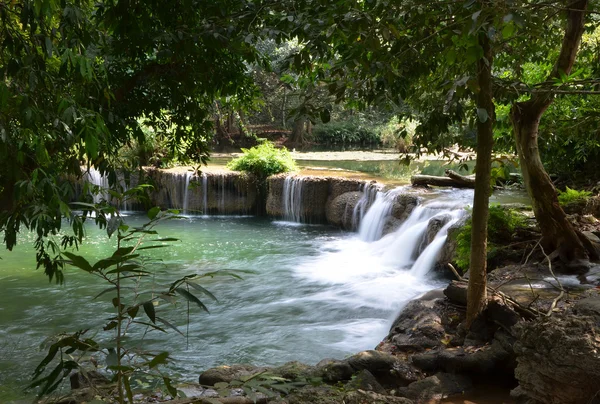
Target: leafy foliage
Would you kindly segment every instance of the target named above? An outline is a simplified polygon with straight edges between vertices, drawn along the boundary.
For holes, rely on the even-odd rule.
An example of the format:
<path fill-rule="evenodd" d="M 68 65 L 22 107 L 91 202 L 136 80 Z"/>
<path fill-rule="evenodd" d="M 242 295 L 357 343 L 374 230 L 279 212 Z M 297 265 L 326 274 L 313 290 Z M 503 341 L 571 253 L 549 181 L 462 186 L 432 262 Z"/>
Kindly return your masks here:
<path fill-rule="evenodd" d="M 158 371 L 159 366 L 167 364 L 170 360 L 169 352 L 148 352 L 133 338 L 125 338 L 136 333 L 160 332 L 166 333 L 168 328 L 182 335 L 184 334 L 158 310 L 158 302 L 175 303 L 178 297 L 190 304 L 208 313 L 208 308 L 198 296 L 216 300 L 215 296 L 199 284 L 200 279 L 222 275 L 240 277 L 229 271 L 187 275 L 175 281 L 164 290 L 156 290 L 150 280 L 157 261 L 143 255 L 149 250 L 165 248 L 177 239 L 169 238 L 158 238 L 155 228 L 160 222 L 175 217 L 176 211 L 162 211 L 158 208 L 151 209 L 148 213 L 149 222 L 139 227 L 130 227 L 113 207 L 106 206 L 80 205 L 84 208 L 95 213 L 96 221 L 102 224 L 109 238 L 116 234 L 117 246 L 112 255 L 91 263 L 83 256 L 67 251 L 61 252 L 65 263 L 106 281 L 107 287 L 95 297 L 108 296 L 114 315 L 108 318 L 101 331 L 93 334 L 90 330 L 81 330 L 71 334 L 60 334 L 49 341 L 47 354 L 34 371 L 34 380 L 29 388 L 39 387 L 39 395 L 46 395 L 57 389 L 62 381 L 73 371 L 86 371 L 81 362 L 94 357 L 97 363 L 105 363 L 105 371 L 113 375 L 113 381 L 117 381 L 118 403 L 133 402 L 133 380 L 141 378 L 161 379 L 166 388 L 174 398 L 178 393 L 172 385 L 170 378 Z"/>
<path fill-rule="evenodd" d="M 330 122 L 326 124 L 318 125 L 313 129 L 313 141 L 320 144 L 331 145 L 379 145 L 382 141 L 377 127 L 372 124 L 352 121 L 343 121 L 341 122 Z"/>
<path fill-rule="evenodd" d="M 280 173 L 294 171 L 298 169 L 297 165 L 286 148 L 277 149 L 272 142 L 263 142 L 262 144 L 248 149 L 242 149 L 243 155 L 229 162 L 226 167 L 236 171 L 244 171 L 255 175 L 260 179 L 264 179 L 269 176 Z"/>
<path fill-rule="evenodd" d="M 593 194 L 589 191 L 581 190 L 582 191 L 572 189 L 567 186 L 565 191 L 559 191 L 558 200 L 561 205 L 565 205 L 574 202 L 584 201 L 588 199 Z"/>
<path fill-rule="evenodd" d="M 488 256 L 494 253 L 497 244 L 509 240 L 516 229 L 526 225 L 525 217 L 520 213 L 511 209 L 506 209 L 499 205 L 494 205 L 489 208 L 488 227 L 488 242 L 487 246 L 488 252 Z M 457 232 L 453 234 L 456 242 L 455 262 L 464 271 L 469 269 L 471 246 L 471 241 L 472 221 L 469 217 L 462 228 Z"/>

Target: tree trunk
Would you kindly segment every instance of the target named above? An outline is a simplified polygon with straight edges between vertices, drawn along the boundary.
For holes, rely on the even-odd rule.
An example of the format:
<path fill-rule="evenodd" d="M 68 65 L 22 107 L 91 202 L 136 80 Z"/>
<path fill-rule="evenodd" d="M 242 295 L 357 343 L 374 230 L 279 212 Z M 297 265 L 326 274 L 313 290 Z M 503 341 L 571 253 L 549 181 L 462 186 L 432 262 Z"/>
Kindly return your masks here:
<path fill-rule="evenodd" d="M 542 164 L 538 147 L 538 130 L 541 117 L 553 100 L 553 96 L 550 89 L 547 93 L 542 92 L 534 93 L 528 101 L 515 103 L 510 112 L 525 186 L 532 201 L 533 210 L 542 234 L 542 245 L 548 254 L 557 249 L 562 261 L 569 262 L 589 259 L 588 252 L 596 257 L 596 253 L 585 248 L 576 231 L 567 219 L 566 214 L 559 205 L 556 190 Z M 584 21 L 588 0 L 568 1 L 567 25 L 559 57 L 548 80 L 559 77 L 563 74 L 569 74 L 573 66 L 584 29 Z"/>
<path fill-rule="evenodd" d="M 477 97 L 478 120 L 477 127 L 477 143 L 476 150 L 477 156 L 475 186 L 472 219 L 470 270 L 468 289 L 466 326 L 470 327 L 473 321 L 482 311 L 485 307 L 487 299 L 486 285 L 487 281 L 487 235 L 489 206 L 492 152 L 493 144 L 493 124 L 495 117 L 495 109 L 493 101 L 492 76 L 493 53 L 487 34 L 480 34 L 479 42 L 483 50 L 483 57 L 477 62 L 477 78 L 479 86 Z"/>
<path fill-rule="evenodd" d="M 306 118 L 302 116 L 295 119 L 293 125 L 292 132 L 290 136 L 289 143 L 295 145 L 303 143 L 304 139 L 305 124 Z"/>

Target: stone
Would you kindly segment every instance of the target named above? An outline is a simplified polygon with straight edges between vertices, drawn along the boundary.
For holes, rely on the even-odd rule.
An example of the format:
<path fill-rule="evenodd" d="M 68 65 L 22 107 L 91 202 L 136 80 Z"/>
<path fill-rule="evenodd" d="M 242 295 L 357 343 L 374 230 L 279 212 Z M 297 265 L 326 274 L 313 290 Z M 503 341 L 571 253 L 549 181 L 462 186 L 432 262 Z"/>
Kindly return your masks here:
<path fill-rule="evenodd" d="M 343 402 L 344 393 L 338 388 L 334 388 L 325 385 L 316 387 L 308 386 L 294 391 L 286 397 L 284 402 L 288 404 L 339 404 Z"/>
<path fill-rule="evenodd" d="M 354 191 L 341 194 L 326 204 L 326 218 L 328 223 L 342 228 L 346 230 L 353 230 L 353 212 L 356 205 L 362 196 L 363 192 Z"/>
<path fill-rule="evenodd" d="M 444 398 L 467 391 L 473 387 L 472 381 L 468 377 L 461 375 L 445 373 L 438 373 L 434 375 L 412 383 L 408 387 L 400 388 L 397 394 L 415 401 L 419 403 L 438 403 Z"/>
<path fill-rule="evenodd" d="M 69 378 L 70 382 L 71 389 L 74 390 L 83 388 L 88 387 L 93 387 L 101 385 L 106 385 L 110 383 L 109 379 L 100 373 L 94 370 L 88 371 L 83 371 L 84 370 L 71 374 Z"/>
<path fill-rule="evenodd" d="M 374 350 L 370 350 L 361 352 L 350 357 L 347 361 L 354 371 L 368 370 L 377 380 L 381 384 L 385 386 L 405 386 L 418 379 L 418 370 L 414 368 L 411 364 L 407 363 L 392 355 Z"/>
<path fill-rule="evenodd" d="M 600 399 L 598 395 L 600 375 L 600 331 L 597 318 L 575 315 L 567 313 L 546 318 L 542 318 L 529 322 L 522 322 L 513 327 L 513 332 L 518 339 L 514 347 L 517 358 L 516 377 L 522 390 L 533 403 L 562 404 L 589 403 L 599 403 Z M 580 310 L 588 306 L 585 302 L 580 305 Z"/>
<path fill-rule="evenodd" d="M 357 391 L 352 391 L 346 394 L 343 400 L 339 403 L 350 404 L 414 404 L 413 401 L 404 397 L 399 397 L 388 395 L 379 394 L 375 392 L 360 390 L 355 390 Z"/>
<path fill-rule="evenodd" d="M 408 303 L 393 324 L 388 338 L 398 351 L 411 352 L 418 351 L 441 346 L 445 335 L 445 331 L 442 325 L 441 315 L 434 308 L 436 300 L 415 300 Z"/>
<path fill-rule="evenodd" d="M 319 362 L 315 367 L 315 375 L 322 378 L 325 382 L 330 383 L 335 383 L 348 380 L 351 378 L 355 371 L 350 365 L 347 361 L 343 361 L 334 359 L 324 359 Z"/>
<path fill-rule="evenodd" d="M 229 366 L 225 365 L 212 368 L 201 373 L 199 377 L 199 383 L 204 386 L 213 386 L 217 383 L 223 382 L 228 383 L 234 380 L 237 380 L 241 377 L 248 376 L 265 371 L 265 368 L 248 365 L 235 364 Z"/>
<path fill-rule="evenodd" d="M 377 380 L 372 373 L 365 369 L 363 369 L 354 375 L 351 380 L 347 383 L 346 388 L 348 390 L 358 390 L 371 391 L 380 394 L 387 394 L 386 390 L 381 385 Z"/>
<path fill-rule="evenodd" d="M 579 315 L 592 317 L 596 319 L 596 321 L 600 321 L 600 297 L 596 296 L 592 296 L 594 297 L 589 297 L 576 301 L 573 308 L 574 312 Z"/>
<path fill-rule="evenodd" d="M 303 377 L 307 377 L 311 375 L 315 372 L 315 367 L 307 365 L 297 361 L 291 361 L 293 362 L 288 362 L 283 365 L 276 367 L 271 370 L 271 373 L 290 380 L 295 380 Z"/>
<path fill-rule="evenodd" d="M 420 197 L 416 195 L 407 193 L 397 194 L 394 200 L 391 211 L 391 216 L 397 219 L 401 222 L 404 222 L 408 217 L 414 208 L 419 205 L 420 201 Z"/>

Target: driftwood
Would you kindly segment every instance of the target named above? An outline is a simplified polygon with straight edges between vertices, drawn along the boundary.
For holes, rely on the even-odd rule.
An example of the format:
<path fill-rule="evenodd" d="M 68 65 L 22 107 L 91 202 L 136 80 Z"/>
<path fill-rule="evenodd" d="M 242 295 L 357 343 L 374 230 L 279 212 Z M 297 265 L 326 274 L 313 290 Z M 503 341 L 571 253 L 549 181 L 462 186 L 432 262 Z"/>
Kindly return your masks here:
<path fill-rule="evenodd" d="M 471 176 L 464 176 L 459 174 L 452 170 L 447 169 L 445 172 L 446 176 L 415 175 L 411 177 L 411 183 L 415 186 L 429 186 L 429 185 L 450 187 L 463 188 L 475 188 L 475 178 Z"/>

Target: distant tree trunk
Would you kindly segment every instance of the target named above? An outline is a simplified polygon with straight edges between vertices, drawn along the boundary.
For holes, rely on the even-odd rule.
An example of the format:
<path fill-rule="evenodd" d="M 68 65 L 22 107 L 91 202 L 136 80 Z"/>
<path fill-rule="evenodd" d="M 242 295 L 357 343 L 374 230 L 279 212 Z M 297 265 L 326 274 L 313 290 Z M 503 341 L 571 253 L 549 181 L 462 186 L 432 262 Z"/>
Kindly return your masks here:
<path fill-rule="evenodd" d="M 513 126 L 524 182 L 532 202 L 534 213 L 542 233 L 542 245 L 548 253 L 557 250 L 562 261 L 567 262 L 589 259 L 589 253 L 596 258 L 596 253 L 588 242 L 587 249 L 568 219 L 559 204 L 556 190 L 549 176 L 542 165 L 538 147 L 538 132 L 540 120 L 543 114 L 552 102 L 554 96 L 549 92 L 534 92 L 528 101 L 514 103 L 510 113 Z M 557 78 L 564 74 L 569 74 L 573 66 L 577 54 L 584 28 L 585 11 L 589 0 L 567 1 L 567 25 L 561 48 L 560 54 L 549 79 Z"/>
<path fill-rule="evenodd" d="M 282 126 L 285 130 L 286 126 L 286 114 L 287 94 L 287 89 L 284 85 L 283 90 L 283 98 L 281 111 L 282 117 Z"/>
<path fill-rule="evenodd" d="M 493 53 L 488 36 L 480 33 L 479 42 L 483 50 L 483 57 L 477 62 L 477 76 L 479 87 L 479 92 L 477 96 L 478 121 L 477 125 L 476 172 L 472 220 L 470 266 L 470 271 L 468 287 L 467 310 L 466 324 L 469 328 L 473 321 L 482 311 L 485 307 L 487 299 L 487 237 L 489 206 L 492 150 L 493 146 L 493 124 L 495 117 L 495 109 L 493 101 L 492 76 Z"/>
<path fill-rule="evenodd" d="M 291 135 L 290 136 L 289 143 L 294 144 L 303 144 L 304 140 L 305 125 L 306 119 L 303 115 L 294 120 L 294 122 Z"/>

